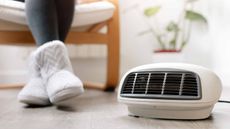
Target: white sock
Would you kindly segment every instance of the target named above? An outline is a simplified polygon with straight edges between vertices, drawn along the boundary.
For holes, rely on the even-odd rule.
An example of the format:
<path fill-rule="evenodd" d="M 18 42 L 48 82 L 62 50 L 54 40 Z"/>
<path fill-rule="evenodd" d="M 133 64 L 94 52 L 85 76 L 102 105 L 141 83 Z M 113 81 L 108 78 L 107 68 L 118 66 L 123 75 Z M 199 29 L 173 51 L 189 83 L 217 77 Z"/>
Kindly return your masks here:
<path fill-rule="evenodd" d="M 51 41 L 39 47 L 39 48 L 36 52 L 36 60 L 38 60 L 38 65 L 40 66 L 41 70 L 41 75 L 46 84 L 46 87 L 49 98 L 52 104 L 57 104 L 61 102 L 72 98 L 77 96 L 84 92 L 83 85 L 80 79 L 73 74 L 72 66 L 71 65 L 68 55 L 67 49 L 65 45 L 60 41 Z"/>
<path fill-rule="evenodd" d="M 18 95 L 18 100 L 23 103 L 25 103 L 31 105 L 41 105 L 45 106 L 46 105 L 50 105 L 50 103 L 46 90 L 43 80 L 41 76 L 39 66 L 37 64 L 37 60 L 35 58 L 35 53 L 33 53 L 30 55 L 29 62 L 29 72 L 30 78 L 28 82 L 20 92 Z"/>

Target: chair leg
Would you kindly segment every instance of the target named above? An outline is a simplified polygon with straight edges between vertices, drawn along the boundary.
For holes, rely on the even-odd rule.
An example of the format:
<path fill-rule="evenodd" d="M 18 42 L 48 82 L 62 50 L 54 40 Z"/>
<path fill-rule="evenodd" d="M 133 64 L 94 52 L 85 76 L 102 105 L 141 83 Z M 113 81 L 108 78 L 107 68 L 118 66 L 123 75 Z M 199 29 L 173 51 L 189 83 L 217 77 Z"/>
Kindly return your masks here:
<path fill-rule="evenodd" d="M 13 84 L 0 84 L 0 90 L 3 89 L 10 89 L 21 88 L 26 84 L 22 83 L 17 83 Z"/>
<path fill-rule="evenodd" d="M 118 83 L 119 79 L 119 75 L 120 59 L 120 46 L 119 29 L 119 25 L 118 8 L 114 14 L 113 18 L 108 22 L 108 42 L 107 49 L 108 53 L 107 62 L 107 78 L 105 88 L 104 90 L 107 91 L 114 91 Z"/>
<path fill-rule="evenodd" d="M 119 47 L 117 46 L 118 42 L 110 41 L 107 48 L 108 52 L 107 63 L 107 75 L 106 82 L 104 90 L 107 91 L 114 91 L 118 83 L 119 77 Z"/>

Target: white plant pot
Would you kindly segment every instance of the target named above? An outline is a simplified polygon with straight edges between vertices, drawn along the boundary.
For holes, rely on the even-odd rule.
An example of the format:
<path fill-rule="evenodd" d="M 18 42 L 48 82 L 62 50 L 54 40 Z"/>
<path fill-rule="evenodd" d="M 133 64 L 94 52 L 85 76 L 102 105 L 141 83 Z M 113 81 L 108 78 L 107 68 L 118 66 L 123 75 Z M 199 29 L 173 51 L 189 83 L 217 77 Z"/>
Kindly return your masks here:
<path fill-rule="evenodd" d="M 153 61 L 154 63 L 167 62 L 184 62 L 184 54 L 181 52 L 155 52 L 157 53 L 153 53 Z"/>

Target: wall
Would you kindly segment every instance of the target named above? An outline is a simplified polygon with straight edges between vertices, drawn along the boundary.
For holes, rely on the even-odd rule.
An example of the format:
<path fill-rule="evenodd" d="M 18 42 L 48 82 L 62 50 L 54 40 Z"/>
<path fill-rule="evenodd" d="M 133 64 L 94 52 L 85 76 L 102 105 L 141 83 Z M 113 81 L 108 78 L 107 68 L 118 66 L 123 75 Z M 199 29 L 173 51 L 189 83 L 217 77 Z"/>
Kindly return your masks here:
<path fill-rule="evenodd" d="M 187 62 L 204 66 L 213 69 L 221 78 L 224 84 L 227 85 L 230 83 L 228 77 L 230 74 L 230 60 L 227 59 L 230 58 L 230 47 L 228 35 L 230 35 L 230 4 L 228 0 L 201 0 L 196 4 L 195 9 L 204 15 L 208 20 L 208 28 L 202 27 L 199 25 L 194 25 L 190 42 L 184 51 L 185 58 L 184 62 Z M 176 18 L 183 4 L 183 0 L 120 0 L 121 31 L 121 75 L 129 69 L 136 66 L 153 62 L 152 58 L 153 50 L 158 47 L 155 40 L 151 34 L 140 36 L 139 33 L 144 30 L 148 29 L 148 27 L 143 19 L 142 11 L 146 6 L 157 4 L 161 4 L 166 7 L 165 12 L 159 16 L 161 20 L 159 25 L 163 25 L 168 18 Z M 0 77 L 2 82 L 9 81 L 7 78 L 14 78 L 15 81 L 26 81 L 26 57 L 33 48 L 28 49 L 27 47 L 15 47 L 1 46 L 0 49 Z M 98 57 L 96 58 L 71 58 L 76 72 L 83 80 L 97 80 L 104 81 L 105 69 L 105 57 Z M 75 48 L 70 51 L 77 51 Z M 136 9 L 129 9 L 134 7 Z"/>
<path fill-rule="evenodd" d="M 195 10 L 203 14 L 207 18 L 208 22 L 208 28 L 204 26 L 195 24 L 193 26 L 191 39 L 188 45 L 184 50 L 184 62 L 186 62 L 201 65 L 209 68 L 213 70 L 221 77 L 222 81 L 225 86 L 229 86 L 230 81 L 228 78 L 230 75 L 230 60 L 227 59 L 230 57 L 230 46 L 229 42 L 230 28 L 230 7 L 230 1 L 226 0 L 200 0 L 194 6 Z M 158 47 L 155 40 L 151 34 L 143 36 L 137 36 L 142 31 L 148 29 L 148 27 L 144 21 L 142 13 L 144 8 L 153 5 L 164 5 L 164 11 L 168 11 L 162 13 L 158 16 L 160 25 L 164 24 L 169 18 L 176 18 L 178 15 L 178 11 L 182 10 L 183 0 L 146 0 L 142 1 L 138 0 L 132 0 L 132 3 L 128 0 L 121 0 L 121 14 L 122 18 L 121 22 L 122 36 L 123 49 L 122 54 L 123 62 L 124 67 L 128 68 L 142 64 L 148 63 L 152 62 L 152 50 Z M 129 9 L 134 8 L 136 9 Z"/>
<path fill-rule="evenodd" d="M 213 0 L 208 3 L 209 7 L 209 17 L 211 26 L 210 29 L 210 37 L 209 35 L 210 40 L 213 45 L 212 52 L 213 50 L 212 56 L 213 54 L 213 60 L 212 64 L 213 66 L 212 68 L 220 75 L 222 79 L 224 84 L 229 86 L 230 82 L 229 78 L 230 76 L 230 59 L 229 61 L 230 55 L 230 23 L 230 1 L 226 0 Z"/>
<path fill-rule="evenodd" d="M 22 82 L 24 82 L 27 78 L 27 73 L 26 66 L 27 68 L 26 62 L 28 54 L 30 50 L 28 48 L 12 46 L 5 46 L 5 45 L 0 47 L 0 83 L 17 82 L 17 83 Z"/>

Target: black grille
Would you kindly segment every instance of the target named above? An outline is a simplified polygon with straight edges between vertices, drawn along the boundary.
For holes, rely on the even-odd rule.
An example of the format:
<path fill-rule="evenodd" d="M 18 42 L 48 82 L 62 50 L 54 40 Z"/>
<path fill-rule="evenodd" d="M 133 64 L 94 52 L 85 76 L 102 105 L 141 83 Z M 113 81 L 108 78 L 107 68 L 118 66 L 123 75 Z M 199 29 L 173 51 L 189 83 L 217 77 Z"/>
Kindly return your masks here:
<path fill-rule="evenodd" d="M 198 75 L 192 72 L 186 71 L 147 71 L 143 72 L 134 72 L 129 74 L 126 78 L 122 87 L 121 94 L 121 96 L 125 97 L 144 98 L 155 98 L 174 99 L 200 99 L 201 97 L 201 93 L 200 80 Z"/>

